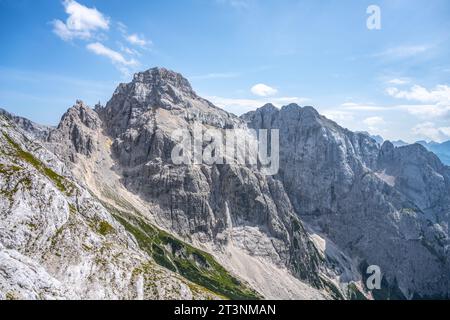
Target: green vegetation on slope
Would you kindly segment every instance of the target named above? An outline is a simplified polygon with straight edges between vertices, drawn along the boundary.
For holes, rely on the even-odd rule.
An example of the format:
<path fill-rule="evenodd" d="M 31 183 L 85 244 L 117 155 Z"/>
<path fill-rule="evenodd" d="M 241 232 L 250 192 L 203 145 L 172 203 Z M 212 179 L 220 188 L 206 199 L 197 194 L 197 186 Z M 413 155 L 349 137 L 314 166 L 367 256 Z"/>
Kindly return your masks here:
<path fill-rule="evenodd" d="M 30 153 L 24 150 L 12 139 L 5 133 L 3 133 L 3 136 L 7 141 L 13 149 L 14 154 L 10 155 L 24 161 L 30 164 L 37 170 L 51 180 L 59 190 L 67 195 L 71 195 L 71 192 L 74 188 L 73 184 L 66 179 L 55 172 L 44 164 Z"/>
<path fill-rule="evenodd" d="M 194 283 L 204 287 L 213 292 L 230 299 L 246 300 L 247 299 L 261 299 L 259 295 L 230 274 L 209 254 L 177 239 L 171 235 L 147 223 L 141 219 L 136 217 L 132 217 L 124 213 L 113 210 L 115 212 L 114 216 L 126 229 L 130 233 L 135 237 L 138 242 L 140 247 L 150 255 L 160 265 L 181 275 L 185 278 Z"/>
<path fill-rule="evenodd" d="M 114 228 L 106 221 L 100 221 L 98 225 L 98 229 L 97 230 L 101 235 L 105 236 L 113 232 L 114 230 Z"/>
<path fill-rule="evenodd" d="M 26 175 L 21 174 L 23 169 L 17 166 L 5 165 L 0 163 L 0 175 L 5 182 L 4 187 L 0 191 L 0 195 L 6 197 L 12 205 L 14 196 L 18 191 L 21 186 L 30 190 L 31 186 L 31 179 Z M 11 181 L 15 181 L 15 184 L 11 183 Z"/>

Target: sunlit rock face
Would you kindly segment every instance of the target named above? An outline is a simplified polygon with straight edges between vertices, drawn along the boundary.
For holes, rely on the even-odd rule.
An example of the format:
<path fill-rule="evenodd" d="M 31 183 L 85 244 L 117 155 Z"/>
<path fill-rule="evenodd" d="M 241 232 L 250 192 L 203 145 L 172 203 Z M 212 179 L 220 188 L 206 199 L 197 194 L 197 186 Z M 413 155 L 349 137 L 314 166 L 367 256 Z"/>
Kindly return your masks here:
<path fill-rule="evenodd" d="M 136 241 L 107 209 L 83 187 L 78 184 L 68 168 L 53 154 L 7 118 L 0 115 L 0 299 L 187 299 L 198 298 L 202 299 L 215 298 L 214 294 L 201 289 L 193 290 L 196 285 L 157 265 L 146 252 L 140 249 Z"/>
<path fill-rule="evenodd" d="M 113 140 L 112 151 L 123 175 L 123 182 L 129 190 L 140 195 L 156 206 L 157 215 L 163 225 L 180 235 L 187 237 L 193 236 L 201 242 L 211 242 L 218 245 L 226 245 L 236 231 L 235 244 L 253 254 L 265 257 L 277 265 L 287 267 L 301 279 L 322 287 L 318 274 L 319 266 L 316 250 L 303 229 L 281 184 L 244 165 L 233 164 L 215 165 L 193 165 L 173 166 L 170 153 L 177 142 L 171 137 L 175 129 L 185 129 L 192 132 L 194 125 L 200 124 L 207 128 L 221 129 L 247 128 L 243 120 L 216 107 L 208 101 L 197 96 L 186 79 L 177 73 L 159 67 L 134 75 L 132 82 L 119 85 L 112 98 L 104 107 L 97 110 L 106 131 Z M 247 238 L 241 239 L 241 229 L 258 228 L 257 236 L 249 232 Z"/>
<path fill-rule="evenodd" d="M 242 116 L 251 128 L 280 129 L 281 170 L 276 179 L 282 182 L 299 217 L 325 233 L 352 257 L 370 265 L 379 265 L 385 274 L 385 278 L 391 285 L 399 288 L 405 297 L 447 297 L 449 285 L 448 243 L 448 218 L 450 210 L 450 174 L 449 167 L 444 166 L 435 155 L 419 145 L 414 145 L 396 148 L 389 141 L 380 146 L 366 134 L 352 132 L 321 116 L 313 108 L 290 105 L 278 110 L 272 106 L 267 106 Z"/>
<path fill-rule="evenodd" d="M 0 188 L 0 298 L 172 299 L 245 298 L 344 299 L 362 295 L 368 298 L 404 298 L 449 297 L 448 219 L 450 208 L 450 171 L 434 155 L 418 145 L 396 148 L 387 141 L 381 146 L 365 133 L 354 133 L 323 117 L 313 108 L 292 104 L 279 109 L 270 104 L 239 118 L 220 109 L 196 94 L 187 80 L 182 75 L 163 68 L 154 68 L 135 75 L 131 82 L 119 85 L 108 104 L 92 109 L 80 100 L 64 114 L 57 128 L 44 127 L 6 113 L 1 113 Z M 280 171 L 274 176 L 263 175 L 256 166 L 234 162 L 223 164 L 174 164 L 170 156 L 177 142 L 172 135 L 175 130 L 184 129 L 191 133 L 199 123 L 206 129 L 241 129 L 242 139 L 250 138 L 251 129 L 278 129 L 280 140 Z M 383 291 L 370 293 L 364 285 L 368 265 L 379 265 L 383 274 Z"/>

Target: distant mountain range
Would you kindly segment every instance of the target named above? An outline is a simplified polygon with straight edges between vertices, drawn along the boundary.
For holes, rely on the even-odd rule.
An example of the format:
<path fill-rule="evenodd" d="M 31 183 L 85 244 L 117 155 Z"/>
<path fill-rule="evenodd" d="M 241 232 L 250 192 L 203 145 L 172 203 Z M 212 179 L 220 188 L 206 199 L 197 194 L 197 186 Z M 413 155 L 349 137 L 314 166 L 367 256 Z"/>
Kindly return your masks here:
<path fill-rule="evenodd" d="M 450 166 L 450 140 L 445 142 L 440 143 L 433 141 L 429 142 L 422 140 L 414 143 L 424 146 L 428 150 L 432 152 L 437 155 L 444 164 Z M 395 147 L 402 147 L 410 144 L 402 140 L 398 140 L 396 141 L 391 141 Z M 374 140 L 381 145 L 385 141 L 384 138 L 379 135 L 370 135 Z"/>
<path fill-rule="evenodd" d="M 433 142 L 433 141 L 428 143 L 425 141 L 419 141 L 417 142 L 425 147 L 430 151 L 434 153 L 440 158 L 443 163 L 450 166 L 450 141 L 448 141 L 441 143 Z"/>

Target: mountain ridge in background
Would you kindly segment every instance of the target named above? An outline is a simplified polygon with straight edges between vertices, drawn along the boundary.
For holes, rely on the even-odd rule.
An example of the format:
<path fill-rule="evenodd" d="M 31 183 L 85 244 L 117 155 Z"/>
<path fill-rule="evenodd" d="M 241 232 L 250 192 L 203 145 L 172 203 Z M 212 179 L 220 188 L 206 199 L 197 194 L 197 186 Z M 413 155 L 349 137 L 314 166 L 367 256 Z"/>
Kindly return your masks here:
<path fill-rule="evenodd" d="M 428 150 L 436 154 L 445 165 L 450 166 L 450 140 L 440 143 L 433 141 L 428 142 L 424 140 L 420 140 L 415 142 L 415 144 L 419 144 L 423 146 Z M 402 140 L 392 141 L 392 142 L 395 147 L 402 147 L 410 144 Z M 371 137 L 377 141 L 377 143 L 382 144 L 385 140 L 379 135 L 375 136 L 371 135 Z M 369 135 L 371 134 L 366 133 Z"/>

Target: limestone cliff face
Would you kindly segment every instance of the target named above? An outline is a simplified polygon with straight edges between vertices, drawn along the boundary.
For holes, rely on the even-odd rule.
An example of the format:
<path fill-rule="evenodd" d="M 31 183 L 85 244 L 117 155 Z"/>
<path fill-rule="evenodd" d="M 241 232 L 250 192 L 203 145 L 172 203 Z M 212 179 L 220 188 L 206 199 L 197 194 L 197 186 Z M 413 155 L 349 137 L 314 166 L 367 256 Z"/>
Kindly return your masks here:
<path fill-rule="evenodd" d="M 142 249 L 130 226 L 120 219 L 118 210 L 111 206 L 106 207 L 77 182 L 68 168 L 40 142 L 35 141 L 12 121 L 0 114 L 0 299 L 211 299 L 223 297 L 157 264 L 149 251 Z M 139 224 L 149 230 L 150 225 L 141 220 Z M 79 105 L 69 112 L 80 111 Z M 79 143 L 79 139 L 65 141 Z M 58 129 L 67 129 L 63 124 Z M 178 247 L 183 248 L 184 244 L 180 242 Z"/>
<path fill-rule="evenodd" d="M 75 105 L 64 114 L 58 126 L 55 130 L 51 130 L 45 140 L 46 141 L 50 142 L 50 147 L 69 157 L 74 162 L 76 158 L 75 154 L 82 154 L 88 156 L 92 154 L 97 147 L 95 143 L 98 132 L 102 129 L 102 124 L 96 112 L 95 112 L 81 101 L 77 101 Z"/>
<path fill-rule="evenodd" d="M 234 280 L 228 285 L 218 282 L 228 273 L 202 253 L 194 254 L 188 247 L 180 248 L 177 240 L 159 240 L 149 248 L 148 243 L 154 241 L 140 221 L 154 221 L 157 225 L 190 242 L 220 253 L 225 266 L 228 247 L 251 260 L 251 256 L 260 258 L 263 264 L 271 264 L 269 268 L 261 271 L 268 283 L 261 283 L 261 278 L 255 280 L 255 288 L 264 287 L 263 296 L 275 298 L 285 297 L 300 298 L 325 298 L 331 296 L 329 281 L 320 276 L 321 257 L 297 217 L 280 183 L 264 176 L 249 167 L 235 164 L 223 165 L 173 165 L 170 158 L 172 148 L 176 143 L 171 136 L 175 129 L 184 128 L 191 131 L 194 123 L 221 129 L 246 126 L 242 120 L 215 107 L 205 100 L 195 95 L 187 81 L 180 75 L 164 69 L 153 69 L 135 76 L 130 84 L 120 85 L 106 107 L 97 107 L 94 111 L 80 100 L 64 114 L 58 127 L 51 130 L 42 141 L 43 145 L 65 163 L 68 172 L 74 175 L 81 185 L 103 203 L 119 207 L 119 212 L 113 211 L 113 217 L 121 223 L 138 243 L 137 249 L 146 254 L 157 264 L 210 289 L 224 287 L 218 291 L 211 291 L 229 297 L 255 297 L 259 295 Z M 184 270 L 185 266 L 177 263 L 181 256 L 194 264 L 199 277 L 205 280 L 191 279 L 192 271 Z M 272 269 L 287 278 L 291 287 L 283 286 L 283 279 L 274 279 Z M 239 276 L 239 270 L 227 276 L 230 280 Z M 271 288 L 270 282 L 277 284 L 278 296 Z M 136 194 L 140 199 L 135 202 L 128 197 Z M 288 268 L 295 277 L 281 270 Z M 199 255 L 207 260 L 197 260 Z M 203 267 L 197 270 L 199 262 Z M 197 292 L 187 293 L 195 296 Z M 160 247 L 159 241 L 166 247 Z"/>
<path fill-rule="evenodd" d="M 395 187 L 403 193 L 423 211 L 432 222 L 443 222 L 448 215 L 450 206 L 450 197 L 447 192 L 450 188 L 450 167 L 443 165 L 437 156 L 427 150 L 422 146 L 417 144 L 394 148 L 390 142 L 385 142 L 381 148 L 378 160 L 378 170 L 385 172 L 386 175 L 395 177 Z"/>
<path fill-rule="evenodd" d="M 127 189 L 155 205 L 154 211 L 163 226 L 184 237 L 192 237 L 202 242 L 209 242 L 225 246 L 232 239 L 235 244 L 253 255 L 265 257 L 277 265 L 289 268 L 299 278 L 321 288 L 318 253 L 304 230 L 287 197 L 282 184 L 261 174 L 249 167 L 235 164 L 213 165 L 172 165 L 171 152 L 176 143 L 171 136 L 174 130 L 182 128 L 192 132 L 194 124 L 220 129 L 245 128 L 245 123 L 234 115 L 229 114 L 196 95 L 187 80 L 179 74 L 164 69 L 156 68 L 135 75 L 132 83 L 120 85 L 106 106 L 97 110 L 107 133 L 113 141 L 112 150 Z M 257 229 L 256 235 L 250 232 L 251 227 Z"/>
<path fill-rule="evenodd" d="M 105 130 L 114 140 L 114 151 L 122 165 L 133 166 L 144 164 L 151 160 L 159 159 L 169 161 L 174 142 L 169 138 L 174 130 L 188 128 L 194 122 L 221 128 L 232 127 L 241 122 L 238 118 L 214 106 L 209 102 L 197 96 L 186 79 L 179 74 L 162 68 L 155 68 L 144 72 L 136 74 L 130 83 L 119 85 L 105 108 L 98 108 L 97 111 L 104 123 Z"/>
<path fill-rule="evenodd" d="M 279 110 L 269 105 L 243 116 L 251 128 L 280 129 L 281 169 L 277 179 L 282 182 L 299 216 L 326 234 L 351 256 L 367 264 L 379 265 L 385 274 L 385 279 L 393 286 L 398 286 L 406 297 L 419 296 L 447 296 L 449 285 L 449 266 L 446 252 L 449 243 L 448 232 L 448 217 L 450 210 L 449 169 L 442 164 L 437 157 L 418 145 L 396 148 L 388 141 L 381 148 L 369 135 L 353 133 L 320 115 L 313 108 L 290 105 Z"/>
<path fill-rule="evenodd" d="M 130 83 L 119 85 L 107 105 L 92 109 L 80 101 L 66 112 L 58 127 L 38 130 L 3 117 L 2 130 L 11 140 L 2 140 L 4 150 L 18 146 L 40 160 L 27 165 L 19 160 L 20 169 L 13 169 L 17 155 L 10 152 L 0 153 L 3 190 L 0 198 L 7 217 L 0 222 L 0 271 L 0 292 L 19 292 L 23 297 L 104 298 L 206 298 L 211 297 L 252 298 L 256 297 L 313 299 L 361 297 L 361 291 L 369 298 L 406 297 L 448 297 L 449 282 L 448 235 L 450 172 L 435 156 L 419 146 L 396 148 L 386 141 L 381 147 L 365 133 L 354 133 L 323 117 L 313 107 L 285 106 L 280 110 L 269 104 L 239 118 L 220 109 L 196 94 L 182 75 L 162 68 L 155 68 L 135 75 Z M 250 129 L 280 129 L 280 172 L 274 176 L 263 176 L 256 166 L 236 163 L 174 165 L 170 153 L 177 142 L 171 134 L 180 128 L 192 132 L 198 123 L 205 129 L 241 129 L 242 139 L 251 137 Z M 366 265 L 379 265 L 384 275 L 383 288 L 380 292 L 363 292 Z M 21 188 L 22 172 L 32 172 L 32 186 L 47 185 L 31 190 Z M 34 133 L 36 146 L 21 136 Z M 16 285 L 29 275 L 33 280 L 24 285 Z M 20 270 L 21 278 L 12 276 L 13 270 Z M 28 214 L 38 220 L 29 224 Z M 154 284 L 166 289 L 155 292 Z M 48 197 L 51 188 L 56 196 Z M 47 296 L 44 288 L 52 288 Z"/>

